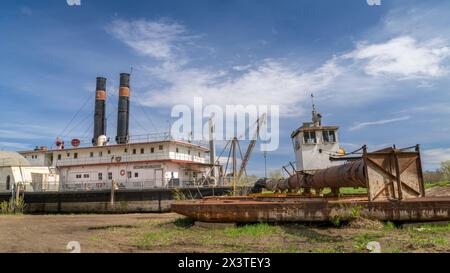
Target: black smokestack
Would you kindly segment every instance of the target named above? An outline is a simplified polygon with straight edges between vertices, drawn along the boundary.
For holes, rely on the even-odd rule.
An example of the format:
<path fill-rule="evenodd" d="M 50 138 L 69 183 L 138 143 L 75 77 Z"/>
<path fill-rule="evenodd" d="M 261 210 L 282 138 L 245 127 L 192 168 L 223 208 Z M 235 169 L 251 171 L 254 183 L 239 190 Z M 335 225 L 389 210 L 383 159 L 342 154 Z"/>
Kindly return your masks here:
<path fill-rule="evenodd" d="M 130 74 L 122 73 L 120 76 L 119 100 L 118 109 L 118 114 L 117 131 L 116 142 L 119 144 L 124 144 L 128 143 L 129 137 L 129 110 L 130 100 L 129 102 L 130 94 Z"/>
<path fill-rule="evenodd" d="M 92 143 L 95 147 L 97 144 L 98 137 L 102 135 L 106 135 L 106 122 L 105 113 L 106 91 L 106 83 L 107 79 L 102 77 L 97 77 L 96 86 L 95 108 L 94 121 L 94 131 Z"/>

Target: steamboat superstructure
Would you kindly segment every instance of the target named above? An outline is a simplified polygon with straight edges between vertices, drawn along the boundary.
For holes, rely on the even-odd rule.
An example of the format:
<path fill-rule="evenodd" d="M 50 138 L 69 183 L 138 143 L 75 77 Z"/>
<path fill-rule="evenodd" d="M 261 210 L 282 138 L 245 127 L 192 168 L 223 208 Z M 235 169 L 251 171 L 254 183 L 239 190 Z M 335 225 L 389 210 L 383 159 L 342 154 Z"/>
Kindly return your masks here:
<path fill-rule="evenodd" d="M 213 186 L 220 184 L 220 179 L 211 176 L 214 158 L 209 152 L 214 143 L 210 142 L 210 147 L 190 141 L 172 139 L 170 133 L 162 132 L 139 136 L 130 136 L 129 131 L 130 103 L 130 74 L 122 73 L 120 77 L 120 82 L 117 121 L 117 134 L 113 140 L 107 136 L 105 110 L 107 97 L 106 90 L 106 78 L 97 77 L 92 145 L 74 138 L 68 146 L 63 139 L 58 138 L 52 148 L 40 147 L 30 151 L 22 151 L 18 153 L 29 162 L 30 168 L 46 168 L 53 179 L 49 180 L 44 176 L 35 177 L 35 181 L 13 176 L 11 183 L 21 183 L 27 191 L 44 191 L 49 188 L 69 191 L 109 189 L 113 186 L 119 189 L 138 189 Z M 220 165 L 215 168 L 221 170 Z"/>

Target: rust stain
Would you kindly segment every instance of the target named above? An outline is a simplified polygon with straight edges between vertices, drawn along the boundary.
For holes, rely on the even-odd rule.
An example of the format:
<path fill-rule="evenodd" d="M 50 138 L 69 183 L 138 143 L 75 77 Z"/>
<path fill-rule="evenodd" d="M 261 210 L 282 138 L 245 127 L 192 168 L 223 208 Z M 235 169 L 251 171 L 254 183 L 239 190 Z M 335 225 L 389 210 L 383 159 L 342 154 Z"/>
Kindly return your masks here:
<path fill-rule="evenodd" d="M 253 197 L 248 196 L 244 197 L 215 197 L 192 201 L 183 201 L 172 203 L 172 210 L 180 214 L 191 217 L 197 220 L 207 222 L 290 222 L 313 221 L 330 221 L 334 215 L 340 215 L 342 220 L 350 219 L 352 209 L 356 208 L 360 209 L 361 215 L 384 221 L 441 221 L 450 220 L 450 197 L 420 198 L 397 201 L 381 201 L 369 202 L 367 197 L 358 197 L 352 196 L 339 199 L 291 197 L 275 196 L 265 197 L 257 196 Z"/>

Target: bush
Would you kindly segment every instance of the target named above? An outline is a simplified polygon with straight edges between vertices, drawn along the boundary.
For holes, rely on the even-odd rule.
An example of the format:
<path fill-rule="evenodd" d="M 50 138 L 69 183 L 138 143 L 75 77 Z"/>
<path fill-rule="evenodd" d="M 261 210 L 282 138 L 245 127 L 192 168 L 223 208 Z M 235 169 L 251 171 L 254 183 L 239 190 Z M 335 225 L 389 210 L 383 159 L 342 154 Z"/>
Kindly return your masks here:
<path fill-rule="evenodd" d="M 11 210 L 10 212 L 10 202 L 6 201 L 4 201 L 0 203 L 0 214 L 10 214 Z"/>
<path fill-rule="evenodd" d="M 21 197 L 19 197 L 19 198 L 15 200 L 15 205 L 13 209 L 13 207 L 11 201 L 4 201 L 0 203 L 0 214 L 22 214 L 24 211 L 26 207 L 26 205 L 23 198 Z"/>

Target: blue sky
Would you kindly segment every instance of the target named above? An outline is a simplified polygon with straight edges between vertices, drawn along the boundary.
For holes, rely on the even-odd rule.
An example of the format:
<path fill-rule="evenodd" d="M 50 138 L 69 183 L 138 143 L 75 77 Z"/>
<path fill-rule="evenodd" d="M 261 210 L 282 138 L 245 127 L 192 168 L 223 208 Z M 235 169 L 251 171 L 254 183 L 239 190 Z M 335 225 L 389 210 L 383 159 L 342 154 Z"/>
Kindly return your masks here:
<path fill-rule="evenodd" d="M 263 1 L 259 0 L 213 1 L 140 1 L 82 0 L 80 6 L 69 6 L 65 0 L 41 1 L 4 1 L 0 13 L 0 33 L 3 38 L 0 44 L 0 150 L 23 150 L 39 145 L 51 146 L 56 136 L 90 138 L 95 84 L 95 76 L 108 77 L 108 134 L 114 137 L 118 74 L 133 69 L 133 97 L 131 127 L 132 135 L 166 129 L 172 105 L 182 103 L 192 103 L 189 98 L 200 95 L 209 104 L 279 104 L 281 109 L 280 132 L 281 147 L 268 155 L 269 170 L 278 168 L 294 158 L 289 137 L 291 131 L 310 119 L 310 93 L 315 92 L 317 106 L 324 117 L 324 124 L 339 125 L 342 145 L 349 151 L 366 143 L 372 150 L 394 144 L 402 146 L 422 144 L 424 169 L 435 169 L 441 161 L 450 159 L 450 77 L 450 3 L 446 1 L 430 1 L 382 0 L 381 6 L 368 6 L 365 0 L 333 1 Z M 263 157 L 257 152 L 249 166 L 249 173 L 263 174 Z M 69 128 L 63 130 L 81 106 L 81 111 Z"/>

